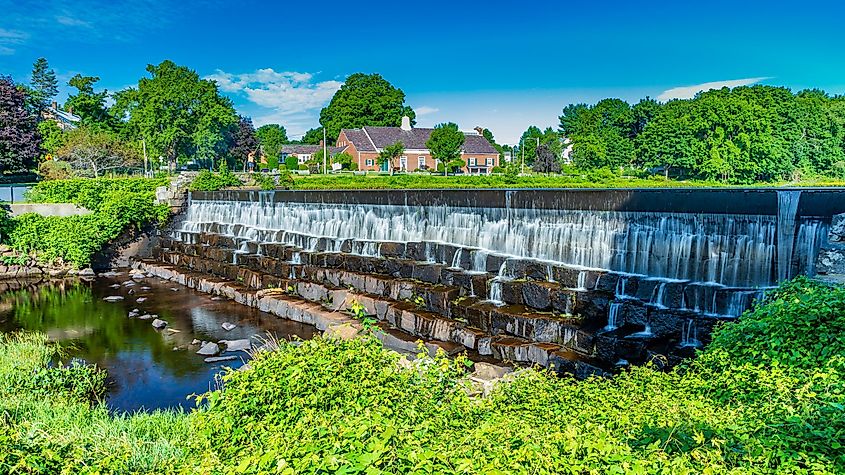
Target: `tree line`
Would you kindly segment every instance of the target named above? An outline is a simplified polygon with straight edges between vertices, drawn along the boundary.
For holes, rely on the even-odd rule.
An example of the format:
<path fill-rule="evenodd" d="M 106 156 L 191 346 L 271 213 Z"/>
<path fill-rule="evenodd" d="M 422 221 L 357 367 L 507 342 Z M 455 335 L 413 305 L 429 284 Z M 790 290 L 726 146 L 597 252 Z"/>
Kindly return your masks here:
<path fill-rule="evenodd" d="M 620 99 L 605 99 L 593 105 L 571 104 L 565 107 L 560 118 L 559 133 L 571 141 L 571 159 L 575 166 L 584 169 L 632 167 L 663 175 L 744 183 L 802 179 L 818 177 L 845 178 L 845 97 L 829 95 L 822 90 L 806 90 L 795 93 L 784 87 L 757 85 L 748 87 L 726 88 L 701 92 L 691 99 L 660 102 L 647 97 L 632 106 Z"/>

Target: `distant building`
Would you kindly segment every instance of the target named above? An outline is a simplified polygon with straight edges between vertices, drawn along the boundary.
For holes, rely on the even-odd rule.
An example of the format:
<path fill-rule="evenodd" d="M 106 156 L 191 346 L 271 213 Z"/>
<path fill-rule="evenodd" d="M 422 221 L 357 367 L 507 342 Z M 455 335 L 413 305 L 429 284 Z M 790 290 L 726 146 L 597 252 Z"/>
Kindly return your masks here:
<path fill-rule="evenodd" d="M 42 118 L 45 120 L 51 120 L 55 122 L 61 130 L 65 131 L 77 128 L 81 119 L 80 117 L 73 114 L 72 109 L 68 111 L 61 110 L 58 106 L 57 102 L 53 101 L 49 107 L 42 112 Z"/>
<path fill-rule="evenodd" d="M 428 170 L 436 168 L 436 162 L 425 145 L 434 129 L 430 128 L 412 128 L 409 117 L 403 117 L 401 127 L 366 127 L 342 130 L 336 144 L 338 148 L 350 154 L 357 163 L 359 170 L 388 170 L 388 164 L 378 165 L 378 155 L 385 147 L 401 141 L 406 151 L 393 166 L 402 171 Z M 466 138 L 460 158 L 466 163 L 463 171 L 473 174 L 489 174 L 493 167 L 498 166 L 499 154 L 486 138 L 475 132 L 465 132 Z"/>
<path fill-rule="evenodd" d="M 283 163 L 288 156 L 293 156 L 297 158 L 299 164 L 304 164 L 308 161 L 319 151 L 323 151 L 323 145 L 301 144 L 286 144 L 282 146 L 281 154 Z M 331 146 L 327 147 L 329 157 L 330 157 L 343 151 L 345 147 L 336 147 Z"/>

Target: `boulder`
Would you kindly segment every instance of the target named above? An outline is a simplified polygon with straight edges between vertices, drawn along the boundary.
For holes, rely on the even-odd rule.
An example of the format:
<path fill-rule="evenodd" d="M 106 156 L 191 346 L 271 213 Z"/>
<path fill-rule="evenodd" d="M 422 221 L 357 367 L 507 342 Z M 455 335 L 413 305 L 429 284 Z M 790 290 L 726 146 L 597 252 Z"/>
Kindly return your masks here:
<path fill-rule="evenodd" d="M 225 345 L 225 351 L 227 352 L 246 351 L 251 349 L 251 344 L 250 340 L 246 339 L 239 339 L 237 340 L 221 340 L 221 344 Z"/>
<path fill-rule="evenodd" d="M 142 303 L 148 299 L 145 297 L 140 297 L 136 299 L 137 304 L 138 303 Z"/>
<path fill-rule="evenodd" d="M 514 370 L 509 367 L 496 365 L 483 362 L 478 362 L 474 364 L 474 370 L 471 377 L 486 381 L 490 381 L 501 378 L 506 374 L 510 373 Z"/>
<path fill-rule="evenodd" d="M 168 324 L 166 321 L 159 319 L 154 319 L 152 322 L 152 326 L 157 329 L 161 329 L 165 328 Z"/>
<path fill-rule="evenodd" d="M 92 268 L 88 267 L 90 268 L 85 268 L 79 271 L 78 275 L 82 277 L 92 277 L 96 275 L 95 271 Z"/>
<path fill-rule="evenodd" d="M 115 302 L 123 301 L 125 297 L 121 296 L 108 296 L 103 298 L 104 301 L 112 303 Z"/>
<path fill-rule="evenodd" d="M 146 314 L 139 316 L 138 319 L 143 320 L 151 320 L 157 318 L 157 315 L 149 314 Z"/>
<path fill-rule="evenodd" d="M 190 344 L 193 345 L 197 345 L 201 343 L 201 341 L 197 339 L 193 339 Z"/>
<path fill-rule="evenodd" d="M 195 353 L 203 356 L 215 356 L 220 353 L 220 349 L 218 344 L 214 342 L 208 342 L 203 344 L 201 348 Z"/>
<path fill-rule="evenodd" d="M 236 325 L 228 322 L 224 322 L 221 326 L 224 330 L 229 331 L 230 331 L 237 327 Z"/>
<path fill-rule="evenodd" d="M 358 329 L 352 325 L 347 323 L 345 324 L 338 324 L 329 326 L 324 332 L 324 337 L 329 338 L 335 338 L 343 340 L 350 340 L 358 335 Z"/>
<path fill-rule="evenodd" d="M 238 358 L 235 356 L 230 356 L 224 356 L 210 357 L 204 358 L 204 362 L 207 363 L 214 363 L 226 361 L 236 360 Z"/>

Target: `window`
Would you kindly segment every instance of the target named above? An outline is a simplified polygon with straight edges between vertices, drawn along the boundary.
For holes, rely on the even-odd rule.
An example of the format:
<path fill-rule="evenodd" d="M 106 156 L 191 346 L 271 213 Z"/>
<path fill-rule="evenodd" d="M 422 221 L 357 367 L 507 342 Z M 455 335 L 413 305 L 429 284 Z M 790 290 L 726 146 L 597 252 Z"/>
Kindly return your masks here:
<path fill-rule="evenodd" d="M 475 166 L 477 165 L 476 158 L 472 157 L 471 156 L 468 160 L 469 165 L 471 166 Z"/>
<path fill-rule="evenodd" d="M 300 164 L 303 164 L 309 160 L 310 160 L 311 156 L 310 154 L 301 154 L 298 156 L 298 160 Z"/>
<path fill-rule="evenodd" d="M 399 166 L 400 170 L 407 170 L 407 165 L 408 159 L 407 161 L 407 156 L 401 156 Z"/>
<path fill-rule="evenodd" d="M 494 162 L 494 158 L 487 158 L 486 161 L 486 165 L 489 167 L 491 167 L 495 166 Z"/>
<path fill-rule="evenodd" d="M 374 166 L 374 160 L 372 159 L 366 159 L 365 164 L 366 162 L 366 166 Z"/>
<path fill-rule="evenodd" d="M 418 168 L 423 169 L 427 167 L 426 163 L 425 156 L 418 156 Z"/>

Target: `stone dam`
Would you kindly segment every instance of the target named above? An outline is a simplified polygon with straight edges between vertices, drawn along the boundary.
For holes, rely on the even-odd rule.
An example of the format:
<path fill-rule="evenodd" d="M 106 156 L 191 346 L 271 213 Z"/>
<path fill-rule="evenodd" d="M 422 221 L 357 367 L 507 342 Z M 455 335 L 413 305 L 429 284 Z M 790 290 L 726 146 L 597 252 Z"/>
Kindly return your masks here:
<path fill-rule="evenodd" d="M 313 324 L 328 312 L 348 320 L 348 308 L 357 301 L 387 334 L 410 343 L 418 339 L 451 352 L 467 351 L 478 357 L 546 366 L 582 377 L 648 361 L 673 365 L 707 343 L 715 323 L 736 319 L 767 289 L 797 274 L 815 275 L 818 255 L 827 251 L 831 225 L 845 209 L 845 190 L 835 189 L 757 189 L 483 190 L 287 191 L 243 191 L 191 192 L 184 209 L 147 258 L 137 260 L 136 266 L 195 288 L 221 294 L 285 318 Z"/>

